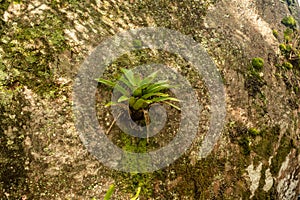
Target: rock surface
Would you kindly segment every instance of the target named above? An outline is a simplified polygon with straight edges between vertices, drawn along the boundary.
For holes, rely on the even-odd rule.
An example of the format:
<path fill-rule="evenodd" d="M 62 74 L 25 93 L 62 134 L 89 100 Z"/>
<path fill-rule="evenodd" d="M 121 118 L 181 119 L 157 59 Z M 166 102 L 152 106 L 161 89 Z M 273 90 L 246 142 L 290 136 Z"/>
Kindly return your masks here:
<path fill-rule="evenodd" d="M 45 1 L 41 0 L 27 1 L 19 1 L 3 0 L 0 7 L 1 15 L 0 79 L 0 199 L 102 199 L 111 183 L 116 185 L 113 199 L 128 199 L 134 195 L 139 185 L 142 189 L 140 199 L 295 199 L 300 195 L 300 157 L 299 153 L 300 137 L 300 73 L 299 69 L 281 71 L 276 66 L 280 60 L 279 45 L 282 41 L 285 26 L 280 21 L 286 16 L 293 15 L 299 22 L 300 10 L 296 1 L 258 0 L 200 0 L 186 1 L 90 0 L 86 1 L 62 0 Z M 75 128 L 72 106 L 72 88 L 77 71 L 84 60 L 96 46 L 108 37 L 125 30 L 148 26 L 169 28 L 190 36 L 204 47 L 216 64 L 222 76 L 226 92 L 226 125 L 218 142 L 209 156 L 203 159 L 197 157 L 203 131 L 207 131 L 207 120 L 201 119 L 199 134 L 192 146 L 181 158 L 166 168 L 150 174 L 132 174 L 117 172 L 105 167 L 86 150 Z M 134 53 L 111 64 L 111 68 L 140 64 L 147 60 L 168 64 L 188 76 L 204 108 L 203 116 L 209 118 L 209 102 L 206 98 L 207 92 L 201 77 L 195 76 L 192 67 L 182 59 L 160 52 L 146 52 Z M 249 68 L 254 57 L 263 58 L 265 64 L 257 79 L 253 79 Z M 100 109 L 98 122 L 108 130 L 114 118 L 108 112 Z M 100 93 L 109 96 L 109 91 L 99 88 Z M 171 124 L 168 134 L 172 134 L 176 126 Z M 274 30 L 278 31 L 279 39 L 274 36 Z M 118 129 L 112 129 L 116 134 Z M 100 102 L 99 107 L 104 109 Z"/>

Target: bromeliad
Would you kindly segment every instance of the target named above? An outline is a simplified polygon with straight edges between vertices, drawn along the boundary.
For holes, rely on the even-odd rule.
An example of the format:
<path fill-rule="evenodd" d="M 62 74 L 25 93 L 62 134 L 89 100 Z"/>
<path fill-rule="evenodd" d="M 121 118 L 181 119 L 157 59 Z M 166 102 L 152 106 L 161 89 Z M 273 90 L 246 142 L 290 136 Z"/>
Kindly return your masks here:
<path fill-rule="evenodd" d="M 158 103 L 165 103 L 173 107 L 178 110 L 180 110 L 180 108 L 169 101 L 173 101 L 177 102 L 180 101 L 176 98 L 172 97 L 166 92 L 167 90 L 176 87 L 169 84 L 167 80 L 163 80 L 155 82 L 154 81 L 157 75 L 158 71 L 157 71 L 142 79 L 139 75 L 134 74 L 131 70 L 129 70 L 122 68 L 121 71 L 125 74 L 120 79 L 121 82 L 127 86 L 129 90 L 117 83 L 112 81 L 101 78 L 98 78 L 97 81 L 104 84 L 114 88 L 123 95 L 118 98 L 117 102 L 109 102 L 106 106 L 114 105 L 128 101 L 130 108 L 134 110 L 147 110 L 151 104 Z"/>

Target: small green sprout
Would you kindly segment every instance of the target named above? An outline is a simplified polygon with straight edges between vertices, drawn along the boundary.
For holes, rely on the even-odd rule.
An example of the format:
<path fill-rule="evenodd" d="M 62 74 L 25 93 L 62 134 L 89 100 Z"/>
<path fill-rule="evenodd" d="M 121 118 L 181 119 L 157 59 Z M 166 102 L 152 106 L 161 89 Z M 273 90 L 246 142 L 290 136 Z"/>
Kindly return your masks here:
<path fill-rule="evenodd" d="M 134 197 L 133 197 L 129 200 L 137 200 L 141 191 L 141 187 L 138 187 L 137 192 Z"/>
<path fill-rule="evenodd" d="M 113 193 L 115 189 L 115 187 L 113 183 L 112 186 L 111 184 L 104 198 L 104 200 L 110 200 Z"/>

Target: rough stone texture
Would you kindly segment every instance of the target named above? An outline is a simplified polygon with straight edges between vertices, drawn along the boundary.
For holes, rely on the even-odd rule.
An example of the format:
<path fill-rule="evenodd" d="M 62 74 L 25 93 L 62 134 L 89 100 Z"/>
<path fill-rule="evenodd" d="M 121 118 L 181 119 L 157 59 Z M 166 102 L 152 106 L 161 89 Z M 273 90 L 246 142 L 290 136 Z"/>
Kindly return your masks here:
<path fill-rule="evenodd" d="M 271 172 L 270 174 L 270 169 L 267 169 L 265 173 L 265 178 L 266 176 L 265 180 L 265 184 L 263 188 L 264 191 L 268 192 L 272 187 L 274 183 L 274 182 Z"/>
<path fill-rule="evenodd" d="M 246 168 L 247 172 L 248 172 L 251 183 L 250 189 L 251 193 L 250 199 L 251 198 L 253 197 L 255 192 L 259 186 L 259 182 L 261 178 L 262 163 L 261 163 L 255 168 L 254 168 L 253 164 L 252 164 Z"/>
<path fill-rule="evenodd" d="M 275 66 L 279 59 L 279 42 L 273 35 L 273 29 L 277 29 L 282 39 L 284 27 L 281 23 L 283 16 L 294 14 L 296 19 L 300 7 L 288 7 L 287 1 L 267 0 L 246 0 L 142 1 L 135 0 L 43 1 L 42 0 L 14 2 L 8 0 L 1 2 L 0 92 L 0 199 L 102 199 L 111 183 L 117 184 L 113 199 L 128 199 L 135 193 L 138 183 L 142 185 L 141 199 L 295 199 L 300 193 L 300 157 L 299 153 L 300 137 L 300 118 L 299 92 L 295 93 L 288 85 L 299 88 L 299 70 L 280 72 Z M 156 173 L 140 175 L 130 175 L 113 171 L 103 166 L 85 149 L 75 129 L 72 108 L 72 83 L 80 65 L 92 50 L 96 46 L 107 37 L 121 31 L 145 26 L 164 27 L 179 31 L 184 34 L 191 36 L 205 48 L 214 60 L 222 75 L 226 89 L 227 117 L 222 136 L 211 155 L 204 159 L 197 158 L 200 139 L 196 140 L 190 150 L 172 165 Z M 257 94 L 253 94 L 248 82 L 249 66 L 253 57 L 262 57 L 265 61 L 265 65 L 260 75 L 264 81 Z M 163 55 L 158 60 L 182 69 L 191 79 L 200 99 L 205 93 L 205 88 L 200 78 L 192 76 L 193 72 L 188 64 L 181 60 L 168 55 Z M 111 116 L 103 111 L 103 116 L 99 116 L 99 121 L 108 127 L 112 121 Z M 249 128 L 255 128 L 262 133 L 257 136 L 248 136 Z M 206 101 L 205 108 L 207 113 L 210 107 Z M 204 125 L 199 132 L 207 130 L 203 121 Z M 135 58 L 129 64 L 137 64 Z M 120 61 L 122 66 L 126 61 Z"/>

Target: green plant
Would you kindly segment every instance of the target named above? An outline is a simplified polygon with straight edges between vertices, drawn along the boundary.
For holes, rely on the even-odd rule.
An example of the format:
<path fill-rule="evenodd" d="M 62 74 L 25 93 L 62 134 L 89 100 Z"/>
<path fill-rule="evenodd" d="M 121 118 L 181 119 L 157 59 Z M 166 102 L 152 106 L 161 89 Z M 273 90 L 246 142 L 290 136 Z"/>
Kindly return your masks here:
<path fill-rule="evenodd" d="M 287 16 L 283 18 L 281 22 L 283 23 L 281 24 L 283 24 L 287 27 L 294 29 L 296 28 L 296 23 L 295 19 L 291 16 Z"/>
<path fill-rule="evenodd" d="M 115 191 L 115 185 L 113 184 L 111 185 L 110 186 L 104 197 L 104 200 L 110 200 L 112 196 L 114 191 Z M 138 187 L 137 190 L 136 194 L 129 200 L 137 200 L 141 191 L 141 187 Z M 92 200 L 96 200 L 94 197 Z"/>
<path fill-rule="evenodd" d="M 253 68 L 257 70 L 261 70 L 263 68 L 264 64 L 264 60 L 262 58 L 256 57 L 257 58 L 253 58 L 251 63 Z"/>
<path fill-rule="evenodd" d="M 287 28 L 284 32 L 284 43 L 281 43 L 279 46 L 280 51 L 281 55 L 281 61 L 279 65 L 282 69 L 291 69 L 295 68 L 296 69 L 300 69 L 300 37 L 299 30 L 298 30 Z"/>
<path fill-rule="evenodd" d="M 141 187 L 138 187 L 136 194 L 135 193 L 134 197 L 133 197 L 129 200 L 137 200 L 141 191 Z"/>
<path fill-rule="evenodd" d="M 129 103 L 129 107 L 134 110 L 141 110 L 148 109 L 151 104 L 160 102 L 165 103 L 179 110 L 181 109 L 168 101 L 179 101 L 177 98 L 171 97 L 166 92 L 167 90 L 176 87 L 169 84 L 167 80 L 158 81 L 154 83 L 154 81 L 157 75 L 158 71 L 155 72 L 144 78 L 142 78 L 138 75 L 134 74 L 131 70 L 128 70 L 123 68 L 121 69 L 124 74 L 120 79 L 122 85 L 102 78 L 97 79 L 97 81 L 106 85 L 113 87 L 123 95 L 118 98 L 117 102 L 108 102 L 107 106 L 111 105 L 115 105 L 126 101 Z"/>
<path fill-rule="evenodd" d="M 114 178 L 116 183 L 116 187 L 118 187 L 118 191 L 124 193 L 131 194 L 131 199 L 137 198 L 150 199 L 151 196 L 152 198 L 155 191 L 153 187 L 153 183 L 157 180 L 161 180 L 163 178 L 160 170 L 154 173 L 137 173 L 131 172 L 127 173 L 121 172 L 114 173 Z"/>
<path fill-rule="evenodd" d="M 110 200 L 113 193 L 115 189 L 115 187 L 113 183 L 112 186 L 111 184 L 104 198 L 104 200 Z"/>

